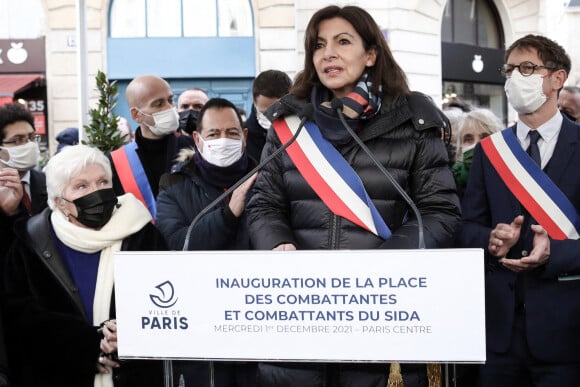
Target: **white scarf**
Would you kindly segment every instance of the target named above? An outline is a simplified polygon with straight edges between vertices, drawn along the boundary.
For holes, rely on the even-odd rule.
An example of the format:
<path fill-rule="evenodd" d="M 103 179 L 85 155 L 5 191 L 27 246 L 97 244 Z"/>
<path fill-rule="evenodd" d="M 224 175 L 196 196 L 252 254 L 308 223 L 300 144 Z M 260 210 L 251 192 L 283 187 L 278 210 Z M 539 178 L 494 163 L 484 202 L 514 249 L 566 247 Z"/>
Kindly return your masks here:
<path fill-rule="evenodd" d="M 67 246 L 80 252 L 89 253 L 101 252 L 98 269 L 93 307 L 93 325 L 99 325 L 109 318 L 110 305 L 114 281 L 113 262 L 113 256 L 115 252 L 120 251 L 123 240 L 127 237 L 139 231 L 152 220 L 150 213 L 144 205 L 129 193 L 118 197 L 118 205 L 108 223 L 99 230 L 81 227 L 69 222 L 63 213 L 58 209 L 52 212 L 51 221 L 58 239 Z M 110 368 L 108 374 L 96 374 L 94 383 L 94 387 L 113 387 L 112 371 Z"/>

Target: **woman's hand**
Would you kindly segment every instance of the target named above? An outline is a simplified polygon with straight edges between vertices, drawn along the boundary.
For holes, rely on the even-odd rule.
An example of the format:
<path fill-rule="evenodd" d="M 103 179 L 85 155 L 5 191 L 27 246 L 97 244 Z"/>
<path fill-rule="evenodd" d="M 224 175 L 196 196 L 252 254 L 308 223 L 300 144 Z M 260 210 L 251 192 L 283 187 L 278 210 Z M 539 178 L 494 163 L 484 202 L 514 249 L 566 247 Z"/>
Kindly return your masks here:
<path fill-rule="evenodd" d="M 120 366 L 119 363 L 111 359 L 107 356 L 104 354 L 102 352 L 98 359 L 97 364 L 97 369 L 99 373 L 104 374 L 110 373 L 110 368 L 116 368 Z"/>
<path fill-rule="evenodd" d="M 296 246 L 295 248 L 294 244 L 288 243 L 284 243 L 286 244 L 281 244 L 277 246 L 272 249 L 274 251 L 292 251 L 296 250 Z"/>
<path fill-rule="evenodd" d="M 98 359 L 97 368 L 100 373 L 109 373 L 109 368 L 115 368 L 121 365 L 115 360 L 117 352 L 117 331 L 116 320 L 108 320 L 103 323 L 101 330 L 103 337 L 100 343 L 101 354 Z"/>

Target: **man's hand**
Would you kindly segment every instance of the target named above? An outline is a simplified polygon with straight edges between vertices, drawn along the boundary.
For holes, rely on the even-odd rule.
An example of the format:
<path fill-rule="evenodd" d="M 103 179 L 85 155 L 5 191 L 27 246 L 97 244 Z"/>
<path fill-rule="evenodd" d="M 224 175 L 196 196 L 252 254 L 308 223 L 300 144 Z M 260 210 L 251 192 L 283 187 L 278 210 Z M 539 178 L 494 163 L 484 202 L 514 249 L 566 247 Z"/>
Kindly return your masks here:
<path fill-rule="evenodd" d="M 9 217 L 18 213 L 19 205 L 23 197 L 24 192 L 19 173 L 16 169 L 6 167 L 1 169 L 0 170 L 0 211 Z"/>
<path fill-rule="evenodd" d="M 515 244 L 519 240 L 521 228 L 524 218 L 521 214 L 520 216 L 515 217 L 511 224 L 507 224 L 501 223 L 496 225 L 496 226 L 490 233 L 488 249 L 489 253 L 497 257 L 504 257 Z"/>
<path fill-rule="evenodd" d="M 518 259 L 501 259 L 500 262 L 507 268 L 513 271 L 518 272 L 525 270 L 532 270 L 546 264 L 550 256 L 550 239 L 545 229 L 539 225 L 532 225 L 531 228 L 535 233 L 533 241 L 533 248 L 529 256 Z"/>
<path fill-rule="evenodd" d="M 245 208 L 245 203 L 247 194 L 250 189 L 253 185 L 256 180 L 258 173 L 255 174 L 233 191 L 229 204 L 230 210 L 235 216 L 239 218 L 242 214 Z"/>

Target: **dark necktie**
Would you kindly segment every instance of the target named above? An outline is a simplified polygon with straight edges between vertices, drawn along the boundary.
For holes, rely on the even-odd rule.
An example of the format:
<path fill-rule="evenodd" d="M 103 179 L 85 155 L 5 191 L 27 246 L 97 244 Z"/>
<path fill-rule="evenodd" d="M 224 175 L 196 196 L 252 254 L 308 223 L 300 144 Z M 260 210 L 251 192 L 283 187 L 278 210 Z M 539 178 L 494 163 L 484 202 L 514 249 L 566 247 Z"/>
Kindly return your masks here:
<path fill-rule="evenodd" d="M 537 143 L 538 141 L 541 137 L 537 130 L 530 130 L 528 134 L 529 134 L 530 140 L 530 144 L 527 149 L 527 152 L 537 165 L 541 168 L 541 158 L 539 148 Z"/>
<path fill-rule="evenodd" d="M 31 200 L 26 190 L 26 183 L 23 182 L 22 184 L 23 192 L 22 202 L 25 206 L 28 212 L 30 213 L 31 209 Z"/>

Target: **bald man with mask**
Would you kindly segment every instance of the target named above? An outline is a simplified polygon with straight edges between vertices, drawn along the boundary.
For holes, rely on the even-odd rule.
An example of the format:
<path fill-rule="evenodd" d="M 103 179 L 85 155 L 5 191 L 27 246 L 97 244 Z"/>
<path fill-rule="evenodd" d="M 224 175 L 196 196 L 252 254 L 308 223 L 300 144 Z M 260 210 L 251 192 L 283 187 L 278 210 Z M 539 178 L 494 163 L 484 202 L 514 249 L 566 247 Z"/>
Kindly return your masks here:
<path fill-rule="evenodd" d="M 131 192 L 146 205 L 154 218 L 156 214 L 156 206 L 155 202 L 158 192 L 158 186 L 160 178 L 163 173 L 169 172 L 180 148 L 179 142 L 175 135 L 178 125 L 178 114 L 174 104 L 174 96 L 170 86 L 166 80 L 154 75 L 145 75 L 134 78 L 129 84 L 126 90 L 126 99 L 130 109 L 131 118 L 140 125 L 135 132 L 135 140 L 110 154 L 113 170 L 113 187 L 117 195 Z"/>
<path fill-rule="evenodd" d="M 198 113 L 209 99 L 209 98 L 203 89 L 195 87 L 187 89 L 180 94 L 178 100 L 177 109 L 180 119 L 179 134 L 184 135 L 191 137 L 197 122 Z M 191 146 L 196 146 L 192 142 Z"/>

